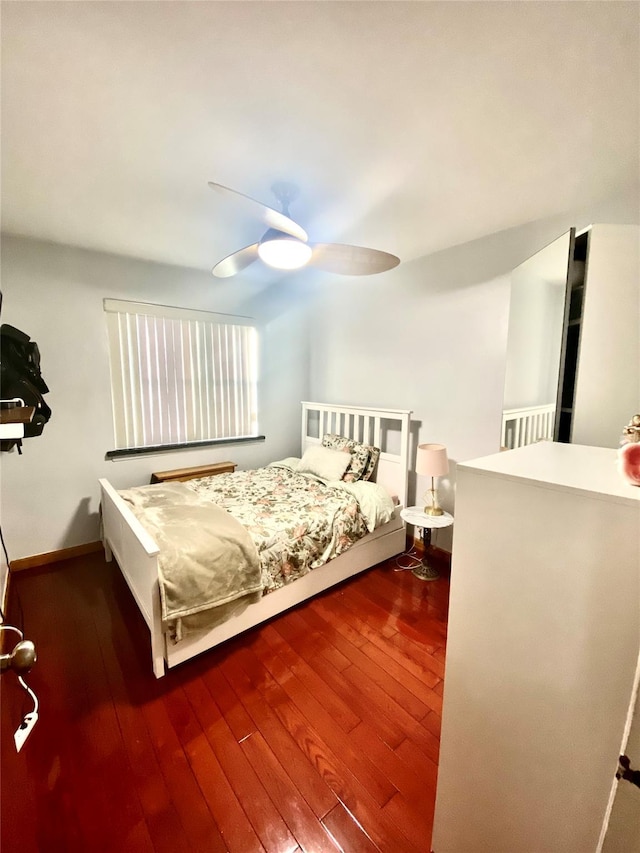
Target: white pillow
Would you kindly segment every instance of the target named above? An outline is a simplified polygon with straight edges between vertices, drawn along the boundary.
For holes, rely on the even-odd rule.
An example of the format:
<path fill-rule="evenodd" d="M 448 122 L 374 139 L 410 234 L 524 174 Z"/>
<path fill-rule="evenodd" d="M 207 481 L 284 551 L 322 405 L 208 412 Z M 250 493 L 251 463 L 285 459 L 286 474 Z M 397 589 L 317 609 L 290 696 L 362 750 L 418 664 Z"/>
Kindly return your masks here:
<path fill-rule="evenodd" d="M 266 467 L 271 467 L 284 468 L 293 471 L 297 471 L 298 466 L 300 461 L 300 457 L 286 457 L 286 458 L 268 463 Z"/>
<path fill-rule="evenodd" d="M 305 451 L 297 469 L 297 473 L 310 473 L 324 480 L 333 481 L 341 479 L 351 461 L 351 453 L 340 450 L 336 450 L 320 446 L 311 446 Z"/>

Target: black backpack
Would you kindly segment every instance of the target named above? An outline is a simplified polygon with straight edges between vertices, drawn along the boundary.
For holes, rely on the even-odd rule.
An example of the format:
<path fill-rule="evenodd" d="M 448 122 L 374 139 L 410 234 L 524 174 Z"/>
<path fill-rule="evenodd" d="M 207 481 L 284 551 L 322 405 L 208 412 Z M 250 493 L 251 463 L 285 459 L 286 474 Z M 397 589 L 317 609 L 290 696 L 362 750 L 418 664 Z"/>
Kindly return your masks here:
<path fill-rule="evenodd" d="M 27 334 L 7 324 L 1 324 L 0 329 L 0 395 L 3 401 L 17 397 L 22 398 L 27 406 L 36 407 L 32 421 L 24 426 L 24 438 L 41 435 L 44 427 L 51 415 L 51 410 L 44 400 L 42 395 L 48 393 L 49 389 L 40 374 L 40 354 L 38 346 Z M 0 450 L 9 450 L 16 444 L 20 453 L 21 439 L 0 441 Z"/>

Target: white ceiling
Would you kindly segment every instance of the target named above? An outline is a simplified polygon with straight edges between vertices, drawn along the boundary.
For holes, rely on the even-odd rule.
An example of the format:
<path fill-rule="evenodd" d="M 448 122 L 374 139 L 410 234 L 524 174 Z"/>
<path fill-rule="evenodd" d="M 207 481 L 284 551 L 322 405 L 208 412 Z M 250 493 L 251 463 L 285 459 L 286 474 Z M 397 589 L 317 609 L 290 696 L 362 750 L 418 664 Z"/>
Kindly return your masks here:
<path fill-rule="evenodd" d="M 524 222 L 588 205 L 639 180 L 640 8 L 639 2 L 326 2 L 54 2 L 2 2 L 2 222 L 4 231 L 209 270 L 220 258 L 260 238 L 263 229 L 207 188 L 207 180 L 218 181 L 277 207 L 269 188 L 278 178 L 298 183 L 302 195 L 290 211 L 316 241 L 348 242 L 393 252 L 405 261 Z"/>

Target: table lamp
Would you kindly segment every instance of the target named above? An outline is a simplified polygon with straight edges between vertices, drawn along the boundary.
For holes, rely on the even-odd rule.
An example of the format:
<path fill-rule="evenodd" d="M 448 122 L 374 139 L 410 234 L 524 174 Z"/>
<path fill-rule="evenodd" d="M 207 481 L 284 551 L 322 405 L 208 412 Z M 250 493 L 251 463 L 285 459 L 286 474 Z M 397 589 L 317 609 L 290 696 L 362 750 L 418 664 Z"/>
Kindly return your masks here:
<path fill-rule="evenodd" d="M 415 470 L 417 474 L 431 477 L 431 505 L 424 508 L 424 513 L 433 516 L 441 516 L 443 512 L 438 503 L 437 492 L 435 485 L 435 478 L 447 474 L 449 470 L 447 452 L 445 446 L 440 444 L 428 443 L 418 445 Z"/>

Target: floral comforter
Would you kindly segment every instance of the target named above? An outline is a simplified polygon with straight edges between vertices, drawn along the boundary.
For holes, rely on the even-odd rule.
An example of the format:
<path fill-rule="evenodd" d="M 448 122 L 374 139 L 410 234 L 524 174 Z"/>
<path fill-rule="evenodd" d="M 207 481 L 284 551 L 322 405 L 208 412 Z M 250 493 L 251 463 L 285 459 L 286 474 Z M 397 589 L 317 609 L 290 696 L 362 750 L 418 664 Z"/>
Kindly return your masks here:
<path fill-rule="evenodd" d="M 224 508 L 248 529 L 259 554 L 263 589 L 266 594 L 305 574 L 343 552 L 380 522 L 389 519 L 394 512 L 391 499 L 377 522 L 372 522 L 362 510 L 353 486 L 343 483 L 326 484 L 308 475 L 299 474 L 285 467 L 270 467 L 192 480 L 184 484 L 199 495 Z M 362 485 L 376 487 L 372 482 Z"/>

